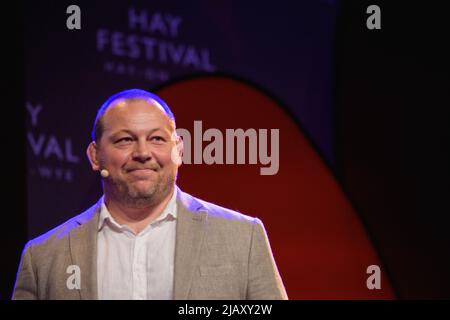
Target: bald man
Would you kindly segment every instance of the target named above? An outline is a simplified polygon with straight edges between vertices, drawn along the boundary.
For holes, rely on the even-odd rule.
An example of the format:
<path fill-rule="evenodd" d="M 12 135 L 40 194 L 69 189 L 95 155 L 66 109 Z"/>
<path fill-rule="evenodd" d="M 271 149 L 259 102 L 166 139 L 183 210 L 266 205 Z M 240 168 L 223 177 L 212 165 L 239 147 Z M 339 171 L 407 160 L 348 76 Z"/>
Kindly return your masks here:
<path fill-rule="evenodd" d="M 108 99 L 98 111 L 87 152 L 92 169 L 100 173 L 104 194 L 92 207 L 45 234 L 28 242 L 23 251 L 12 299 L 140 299 L 287 299 L 287 295 L 275 262 L 263 224 L 259 220 L 196 198 L 180 190 L 175 183 L 183 152 L 183 142 L 176 132 L 175 116 L 165 102 L 157 96 L 143 90 L 133 89 L 117 93 Z"/>

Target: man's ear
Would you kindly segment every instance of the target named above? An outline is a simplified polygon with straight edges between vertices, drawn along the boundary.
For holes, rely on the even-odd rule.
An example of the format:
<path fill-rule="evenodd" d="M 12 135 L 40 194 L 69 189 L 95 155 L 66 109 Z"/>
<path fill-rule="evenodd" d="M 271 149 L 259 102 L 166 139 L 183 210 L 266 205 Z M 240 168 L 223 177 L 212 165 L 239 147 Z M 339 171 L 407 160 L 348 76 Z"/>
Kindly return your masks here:
<path fill-rule="evenodd" d="M 184 144 L 183 140 L 181 136 L 178 136 L 177 139 L 177 148 L 179 156 L 181 160 L 183 159 L 184 148 Z M 177 166 L 181 166 L 182 161 L 180 161 L 179 165 Z"/>
<path fill-rule="evenodd" d="M 86 153 L 89 160 L 94 171 L 99 171 L 100 169 L 100 167 L 98 159 L 97 146 L 95 141 L 92 141 L 88 146 Z"/>

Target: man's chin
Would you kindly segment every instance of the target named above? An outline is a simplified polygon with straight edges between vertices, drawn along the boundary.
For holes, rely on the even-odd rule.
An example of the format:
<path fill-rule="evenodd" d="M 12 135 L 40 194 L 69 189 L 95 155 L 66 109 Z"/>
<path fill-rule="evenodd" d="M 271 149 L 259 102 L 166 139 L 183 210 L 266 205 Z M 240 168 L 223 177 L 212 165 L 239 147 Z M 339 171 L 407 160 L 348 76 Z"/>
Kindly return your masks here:
<path fill-rule="evenodd" d="M 147 189 L 135 188 L 130 188 L 128 194 L 132 197 L 130 198 L 141 199 L 151 199 L 155 196 L 156 192 L 155 188 L 150 188 L 152 189 L 146 188 Z"/>
<path fill-rule="evenodd" d="M 156 188 L 157 183 L 155 181 L 143 180 L 139 180 L 128 184 L 127 188 L 130 190 L 132 190 L 139 193 L 148 193 L 154 191 Z"/>
<path fill-rule="evenodd" d="M 130 190 L 127 195 L 126 198 L 128 203 L 134 205 L 138 207 L 144 207 L 150 205 L 151 205 L 156 201 L 156 196 L 155 192 L 137 192 L 136 190 L 132 191 Z"/>

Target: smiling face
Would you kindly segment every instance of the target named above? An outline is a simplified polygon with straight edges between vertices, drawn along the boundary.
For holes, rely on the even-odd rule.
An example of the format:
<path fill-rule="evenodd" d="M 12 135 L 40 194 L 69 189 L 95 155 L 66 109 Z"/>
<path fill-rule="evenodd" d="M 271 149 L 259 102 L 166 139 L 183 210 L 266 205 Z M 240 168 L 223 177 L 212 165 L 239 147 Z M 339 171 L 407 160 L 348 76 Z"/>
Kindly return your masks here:
<path fill-rule="evenodd" d="M 93 170 L 108 169 L 109 177 L 105 179 L 103 185 L 106 200 L 112 199 L 126 205 L 136 207 L 144 207 L 157 204 L 162 201 L 171 194 L 175 183 L 179 163 L 174 155 L 175 154 L 181 157 L 182 147 L 182 140 L 176 136 L 174 123 L 164 112 L 162 108 L 153 100 L 135 99 L 131 100 L 119 100 L 112 103 L 102 116 L 103 133 L 98 143 L 92 142 L 89 146 L 87 151 Z"/>

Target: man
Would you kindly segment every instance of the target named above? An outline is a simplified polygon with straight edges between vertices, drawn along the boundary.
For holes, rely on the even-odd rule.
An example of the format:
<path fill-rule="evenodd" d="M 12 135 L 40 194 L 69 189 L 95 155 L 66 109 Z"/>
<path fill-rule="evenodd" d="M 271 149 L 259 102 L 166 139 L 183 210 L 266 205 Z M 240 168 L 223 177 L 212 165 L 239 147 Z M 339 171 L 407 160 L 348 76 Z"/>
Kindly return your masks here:
<path fill-rule="evenodd" d="M 133 89 L 114 94 L 99 108 L 92 133 L 93 140 L 87 148 L 87 154 L 93 170 L 101 173 L 104 195 L 97 203 L 86 211 L 43 235 L 28 242 L 23 252 L 12 299 L 287 299 L 287 295 L 275 263 L 263 225 L 260 220 L 218 206 L 193 197 L 181 191 L 175 183 L 183 151 L 183 140 L 176 134 L 175 117 L 166 103 L 157 96 L 143 90 Z"/>

